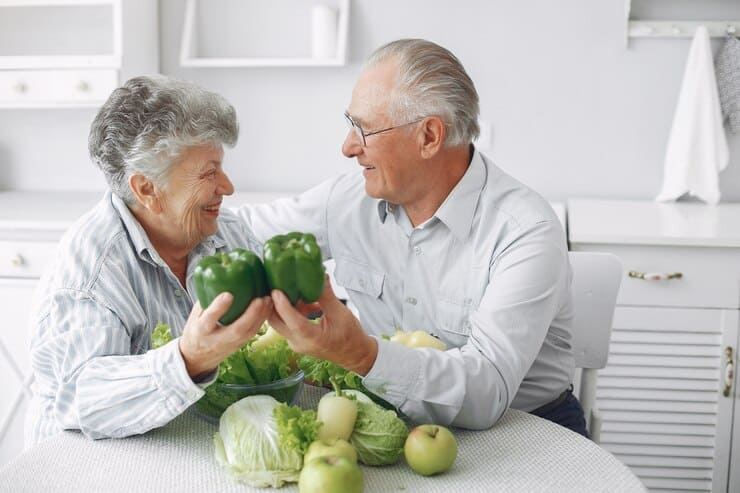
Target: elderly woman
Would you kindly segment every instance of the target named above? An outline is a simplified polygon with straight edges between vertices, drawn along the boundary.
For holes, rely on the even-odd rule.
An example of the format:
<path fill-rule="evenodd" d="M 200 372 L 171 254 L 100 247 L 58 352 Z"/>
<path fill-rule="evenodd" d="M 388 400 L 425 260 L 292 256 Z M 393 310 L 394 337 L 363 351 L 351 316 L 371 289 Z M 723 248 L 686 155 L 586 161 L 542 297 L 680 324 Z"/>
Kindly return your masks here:
<path fill-rule="evenodd" d="M 114 91 L 93 120 L 89 137 L 89 149 L 92 159 L 103 172 L 110 189 L 101 201 L 68 230 L 61 242 L 58 256 L 41 281 L 32 325 L 31 352 L 35 383 L 33 399 L 27 422 L 27 442 L 31 444 L 62 430 L 79 429 L 89 438 L 120 437 L 139 434 L 168 423 L 204 395 L 204 387 L 213 380 L 219 363 L 254 335 L 273 308 L 269 297 L 255 299 L 241 317 L 227 327 L 216 324 L 231 304 L 231 295 L 225 292 L 203 311 L 193 296 L 192 271 L 204 256 L 242 246 L 254 250 L 259 246 L 242 222 L 221 207 L 223 196 L 233 193 L 233 186 L 223 169 L 223 146 L 234 146 L 239 133 L 234 108 L 219 96 L 188 83 L 157 76 L 133 78 Z M 158 322 L 169 324 L 176 339 L 161 348 L 151 350 L 151 333 Z"/>

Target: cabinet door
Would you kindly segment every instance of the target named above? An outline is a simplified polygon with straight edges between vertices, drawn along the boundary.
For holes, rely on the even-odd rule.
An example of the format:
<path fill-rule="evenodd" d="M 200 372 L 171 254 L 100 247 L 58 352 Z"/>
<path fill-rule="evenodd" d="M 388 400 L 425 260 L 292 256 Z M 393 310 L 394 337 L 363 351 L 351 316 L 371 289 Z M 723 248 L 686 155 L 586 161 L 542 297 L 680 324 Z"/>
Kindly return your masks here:
<path fill-rule="evenodd" d="M 738 376 L 738 363 L 740 359 L 738 356 L 738 352 L 740 344 L 740 334 L 739 334 L 732 347 L 732 353 L 731 357 L 725 356 L 724 368 L 723 373 L 728 371 L 727 365 L 732 363 L 734 370 L 732 375 L 723 374 L 732 385 L 729 397 L 734 401 L 733 420 L 733 431 L 730 456 L 731 460 L 729 475 L 729 485 L 728 489 L 729 493 L 740 493 L 740 406 L 737 401 L 740 400 L 740 390 L 738 390 L 738 384 L 740 384 L 740 379 Z"/>
<path fill-rule="evenodd" d="M 615 314 L 608 365 L 599 375 L 596 401 L 603 414 L 601 444 L 631 468 L 651 491 L 684 491 L 727 492 L 728 484 L 733 399 L 722 395 L 725 347 L 737 340 L 738 310 L 618 306 Z"/>
<path fill-rule="evenodd" d="M 31 300 L 37 280 L 21 279 L 12 280 L 0 279 L 0 303 L 3 315 L 3 324 L 0 330 L 0 387 L 0 438 L 0 467 L 18 455 L 23 449 L 23 432 L 25 415 L 30 393 L 29 385 L 31 377 L 29 356 L 27 345 L 28 325 Z"/>

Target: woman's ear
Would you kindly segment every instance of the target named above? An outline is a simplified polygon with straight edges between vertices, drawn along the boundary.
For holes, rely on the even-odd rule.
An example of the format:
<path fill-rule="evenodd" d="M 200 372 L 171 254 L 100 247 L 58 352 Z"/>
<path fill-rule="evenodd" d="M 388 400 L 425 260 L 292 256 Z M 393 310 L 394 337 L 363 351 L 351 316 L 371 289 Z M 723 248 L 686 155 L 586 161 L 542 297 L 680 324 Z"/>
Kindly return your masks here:
<path fill-rule="evenodd" d="M 146 177 L 140 174 L 132 174 L 129 178 L 129 187 L 136 198 L 139 205 L 143 207 L 152 213 L 157 214 L 162 211 L 162 205 L 157 192 L 158 190 L 154 183 Z"/>
<path fill-rule="evenodd" d="M 444 122 L 439 116 L 431 116 L 423 120 L 421 129 L 422 131 L 420 139 L 421 149 L 420 149 L 422 157 L 426 159 L 433 157 L 442 147 L 446 137 L 446 127 Z"/>

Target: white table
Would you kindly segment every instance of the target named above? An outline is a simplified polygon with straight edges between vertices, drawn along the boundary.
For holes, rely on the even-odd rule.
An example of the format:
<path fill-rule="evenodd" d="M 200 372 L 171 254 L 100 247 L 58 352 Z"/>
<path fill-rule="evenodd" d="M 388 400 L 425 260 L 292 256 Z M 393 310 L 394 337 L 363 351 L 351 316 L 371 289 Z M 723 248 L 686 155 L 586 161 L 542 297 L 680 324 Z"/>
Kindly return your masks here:
<path fill-rule="evenodd" d="M 548 421 L 523 412 L 510 410 L 492 429 L 485 431 L 454 430 L 460 452 L 453 467 L 443 475 L 428 477 L 416 476 L 403 460 L 394 466 L 362 467 L 366 492 L 486 492 L 645 492 L 644 487 L 628 468 L 606 451 L 583 437 Z M 25 492 L 113 492 L 140 493 L 153 491 L 202 492 L 266 492 L 235 482 L 215 461 L 212 438 L 217 428 L 189 411 L 162 428 L 131 438 L 92 441 L 76 432 L 65 432 L 49 439 L 27 451 L 0 470 L 0 491 Z M 300 400 L 301 405 L 314 407 L 323 390 L 306 386 Z M 297 487 L 292 483 L 278 491 L 297 492 Z"/>

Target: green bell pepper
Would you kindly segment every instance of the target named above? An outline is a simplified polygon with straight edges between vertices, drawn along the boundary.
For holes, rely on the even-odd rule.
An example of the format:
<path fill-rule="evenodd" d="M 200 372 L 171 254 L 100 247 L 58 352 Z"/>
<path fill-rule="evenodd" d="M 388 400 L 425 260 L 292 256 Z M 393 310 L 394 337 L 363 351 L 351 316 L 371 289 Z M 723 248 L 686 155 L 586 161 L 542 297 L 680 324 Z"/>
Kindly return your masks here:
<path fill-rule="evenodd" d="M 282 290 L 295 306 L 299 300 L 310 303 L 319 299 L 324 287 L 324 267 L 320 249 L 317 245 L 315 235 L 308 233 L 292 232 L 284 235 L 278 235 L 268 240 L 263 246 L 263 258 L 269 288 Z"/>
<path fill-rule="evenodd" d="M 252 299 L 268 295 L 267 281 L 263 264 L 259 257 L 255 254 L 242 248 L 237 248 L 227 253 L 219 253 L 203 258 L 196 267 L 193 274 L 193 280 L 196 293 L 201 306 L 204 310 L 221 292 L 228 291 L 233 295 L 233 301 L 229 309 L 219 320 L 222 324 L 227 325 L 233 322 L 245 311 Z"/>

